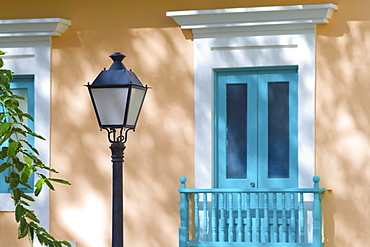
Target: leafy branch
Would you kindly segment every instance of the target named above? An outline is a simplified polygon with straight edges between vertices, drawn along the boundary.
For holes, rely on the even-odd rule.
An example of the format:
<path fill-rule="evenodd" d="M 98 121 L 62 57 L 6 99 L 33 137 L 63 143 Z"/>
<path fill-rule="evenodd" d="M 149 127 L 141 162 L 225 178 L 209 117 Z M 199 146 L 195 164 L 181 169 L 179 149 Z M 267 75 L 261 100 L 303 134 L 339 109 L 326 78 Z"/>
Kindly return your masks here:
<path fill-rule="evenodd" d="M 35 201 L 45 185 L 51 190 L 55 190 L 52 182 L 70 185 L 68 181 L 44 176 L 44 171 L 52 173 L 59 173 L 56 170 L 47 166 L 38 158 L 39 154 L 38 150 L 26 139 L 31 136 L 40 139 L 45 140 L 43 137 L 37 134 L 27 126 L 27 121 L 34 121 L 32 116 L 22 111 L 19 107 L 19 101 L 26 98 L 13 94 L 10 88 L 10 82 L 13 78 L 13 73 L 11 70 L 3 69 L 3 61 L 0 57 L 0 146 L 2 146 L 0 153 L 0 173 L 8 173 L 5 178 L 5 182 L 9 185 L 10 195 L 14 202 L 15 210 L 15 219 L 18 224 L 18 239 L 28 236 L 29 241 L 32 247 L 35 236 L 41 244 L 50 247 L 72 246 L 66 241 L 60 241 L 56 239 L 40 226 L 40 221 L 37 216 L 31 208 L 31 204 Z M 28 181 L 34 173 L 38 178 L 33 188 Z M 34 196 L 27 194 L 22 190 L 22 186 L 26 187 L 30 189 L 34 189 Z M 0 51 L 0 55 L 4 55 L 4 52 Z"/>

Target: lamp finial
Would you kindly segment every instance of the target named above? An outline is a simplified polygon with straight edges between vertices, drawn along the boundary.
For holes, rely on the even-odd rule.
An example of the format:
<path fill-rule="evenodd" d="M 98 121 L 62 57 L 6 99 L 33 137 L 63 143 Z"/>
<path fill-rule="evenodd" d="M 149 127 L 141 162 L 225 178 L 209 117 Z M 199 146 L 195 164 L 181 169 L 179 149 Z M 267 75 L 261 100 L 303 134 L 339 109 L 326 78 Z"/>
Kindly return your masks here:
<path fill-rule="evenodd" d="M 111 55 L 110 56 L 113 61 L 113 63 L 109 69 L 110 70 L 127 70 L 122 61 L 126 56 L 123 54 L 119 52 L 117 52 Z"/>

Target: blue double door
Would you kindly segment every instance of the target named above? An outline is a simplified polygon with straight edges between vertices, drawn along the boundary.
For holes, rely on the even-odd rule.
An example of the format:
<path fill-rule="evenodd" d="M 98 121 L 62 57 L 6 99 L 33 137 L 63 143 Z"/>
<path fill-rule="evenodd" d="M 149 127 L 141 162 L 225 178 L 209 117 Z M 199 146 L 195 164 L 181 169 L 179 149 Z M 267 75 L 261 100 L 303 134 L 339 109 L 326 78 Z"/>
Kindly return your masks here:
<path fill-rule="evenodd" d="M 215 187 L 224 188 L 293 188 L 298 186 L 298 87 L 297 66 L 277 67 L 247 69 L 215 70 L 215 123 L 215 170 Z"/>

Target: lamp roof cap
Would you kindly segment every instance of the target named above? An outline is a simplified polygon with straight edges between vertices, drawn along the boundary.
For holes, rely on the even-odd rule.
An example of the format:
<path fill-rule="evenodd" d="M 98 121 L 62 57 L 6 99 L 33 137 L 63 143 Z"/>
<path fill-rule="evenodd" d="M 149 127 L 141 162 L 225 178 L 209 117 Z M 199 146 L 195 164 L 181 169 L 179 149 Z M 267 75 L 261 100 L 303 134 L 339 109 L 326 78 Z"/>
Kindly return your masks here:
<path fill-rule="evenodd" d="M 100 73 L 93 82 L 90 86 L 96 86 L 100 87 L 107 86 L 121 86 L 125 85 L 132 84 L 139 86 L 143 86 L 142 84 L 134 72 L 127 70 L 122 61 L 126 56 L 120 52 L 116 52 L 110 56 L 113 61 L 112 65 L 110 66 L 109 70 L 104 70 L 100 72 Z"/>

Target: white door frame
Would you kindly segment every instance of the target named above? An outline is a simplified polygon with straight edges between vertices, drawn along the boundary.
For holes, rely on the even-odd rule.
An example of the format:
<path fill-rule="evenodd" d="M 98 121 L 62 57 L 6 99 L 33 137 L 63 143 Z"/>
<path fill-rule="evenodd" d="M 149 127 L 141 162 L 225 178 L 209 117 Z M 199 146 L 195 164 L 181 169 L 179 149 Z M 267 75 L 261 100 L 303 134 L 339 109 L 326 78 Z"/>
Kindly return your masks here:
<path fill-rule="evenodd" d="M 171 17 L 184 29 L 192 29 L 194 36 L 194 89 L 195 111 L 195 188 L 213 188 L 213 166 L 214 162 L 213 139 L 213 112 L 214 98 L 213 79 L 214 69 L 225 68 L 298 65 L 298 151 L 299 187 L 312 187 L 312 177 L 315 173 L 315 145 L 314 141 L 315 133 L 315 92 L 316 24 L 324 24 L 328 23 L 334 11 L 339 9 L 336 4 L 318 4 L 313 5 L 278 6 L 228 9 L 179 11 L 166 12 Z"/>

